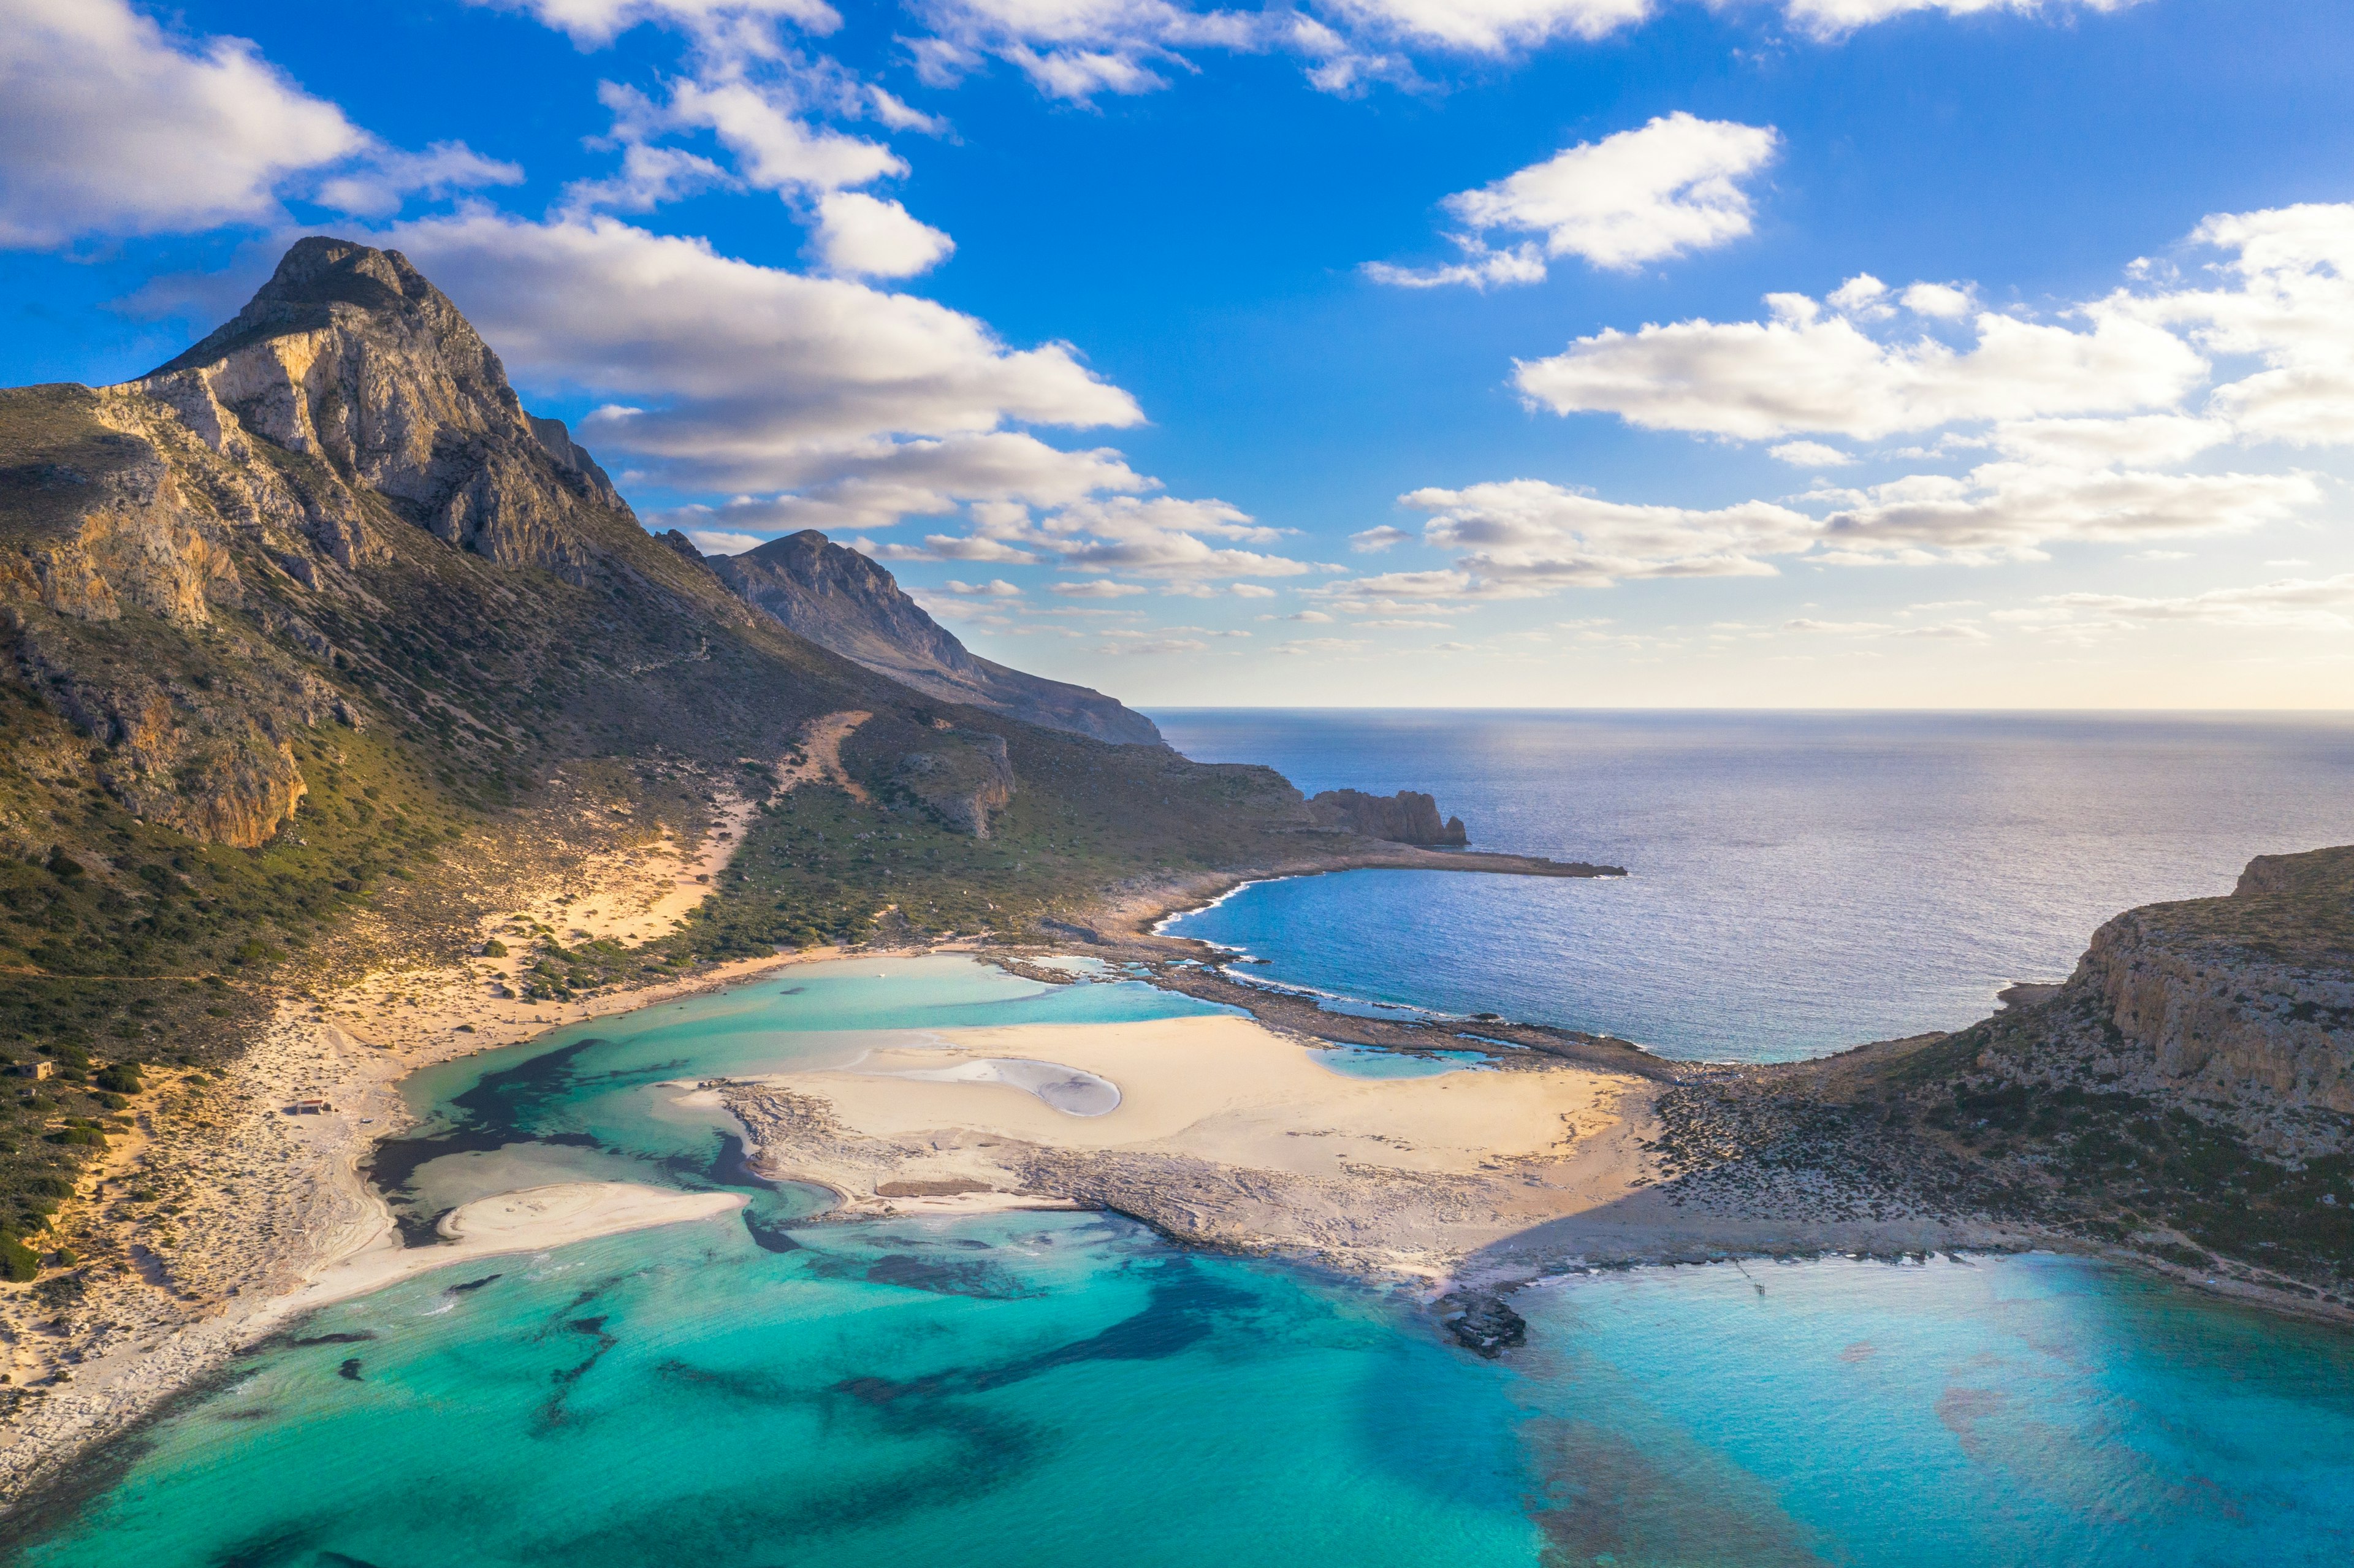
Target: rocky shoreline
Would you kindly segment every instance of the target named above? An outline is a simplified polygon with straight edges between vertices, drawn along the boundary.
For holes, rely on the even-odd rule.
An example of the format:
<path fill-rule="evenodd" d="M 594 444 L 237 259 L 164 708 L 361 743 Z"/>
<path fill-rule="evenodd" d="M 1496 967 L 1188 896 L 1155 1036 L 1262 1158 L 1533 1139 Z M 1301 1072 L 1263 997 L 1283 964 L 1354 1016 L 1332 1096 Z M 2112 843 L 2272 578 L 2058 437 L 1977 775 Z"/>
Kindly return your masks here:
<path fill-rule="evenodd" d="M 2096 933 L 2070 981 L 2008 987 L 2000 1012 L 1968 1030 L 1875 1043 L 1808 1062 L 1744 1067 L 1658 1057 L 1623 1040 L 1493 1017 L 1364 1018 L 1325 1011 L 1314 997 L 1236 978 L 1212 945 L 1159 934 L 1167 916 L 1208 904 L 1252 877 L 1180 879 L 1108 897 L 1079 927 L 1096 956 L 1156 985 L 1240 1009 L 1298 1038 L 1405 1052 L 1483 1048 L 1507 1070 L 1564 1062 L 1628 1075 L 1654 1086 L 1659 1181 L 1617 1214 L 1553 1225 L 1465 1266 L 1461 1288 L 1503 1290 L 1553 1270 L 1842 1254 L 1899 1260 L 1937 1251 L 2066 1250 L 2141 1268 L 2196 1290 L 2295 1318 L 2354 1324 L 2354 848 L 2257 858 L 2232 896 L 2127 911 Z"/>

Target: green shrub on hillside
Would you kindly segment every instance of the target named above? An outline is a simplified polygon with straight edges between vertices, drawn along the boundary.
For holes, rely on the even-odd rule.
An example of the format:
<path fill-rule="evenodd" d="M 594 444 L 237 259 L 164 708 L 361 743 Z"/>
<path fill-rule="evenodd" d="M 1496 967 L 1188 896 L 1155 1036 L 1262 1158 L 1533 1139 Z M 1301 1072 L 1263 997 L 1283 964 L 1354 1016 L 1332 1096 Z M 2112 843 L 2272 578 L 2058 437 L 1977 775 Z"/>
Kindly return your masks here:
<path fill-rule="evenodd" d="M 25 1283 L 36 1278 L 39 1271 L 39 1260 L 37 1253 L 11 1232 L 0 1229 L 0 1274 L 11 1282 Z"/>

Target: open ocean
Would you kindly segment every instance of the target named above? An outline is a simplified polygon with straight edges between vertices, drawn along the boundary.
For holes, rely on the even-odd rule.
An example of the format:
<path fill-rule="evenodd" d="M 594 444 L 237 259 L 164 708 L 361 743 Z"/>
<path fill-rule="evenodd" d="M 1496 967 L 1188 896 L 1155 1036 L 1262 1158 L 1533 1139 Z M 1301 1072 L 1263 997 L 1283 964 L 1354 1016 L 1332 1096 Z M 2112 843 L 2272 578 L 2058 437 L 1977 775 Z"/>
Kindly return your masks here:
<path fill-rule="evenodd" d="M 2011 980 L 2063 979 L 2100 922 L 2138 904 L 2226 894 L 2251 856 L 2354 842 L 2354 716 L 1166 710 L 1152 715 L 1172 745 L 1195 760 L 1270 764 L 1304 789 L 1427 790 L 1469 827 L 1473 846 L 1627 866 L 1628 879 L 1568 881 L 1373 871 L 1258 885 L 1169 927 L 1273 960 L 1250 974 L 1357 998 L 1462 1012 L 1480 1011 L 1621 1036 L 1668 1054 L 1719 1059 L 1782 1060 L 1976 1021 Z"/>

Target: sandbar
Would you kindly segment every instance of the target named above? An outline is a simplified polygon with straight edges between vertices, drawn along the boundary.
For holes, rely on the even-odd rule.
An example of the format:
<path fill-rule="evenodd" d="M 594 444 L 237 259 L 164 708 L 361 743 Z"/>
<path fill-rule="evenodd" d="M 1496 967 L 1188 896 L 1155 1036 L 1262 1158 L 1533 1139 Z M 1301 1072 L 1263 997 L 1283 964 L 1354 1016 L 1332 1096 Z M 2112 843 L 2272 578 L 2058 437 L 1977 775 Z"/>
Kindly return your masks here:
<path fill-rule="evenodd" d="M 370 1245 L 321 1270 L 304 1287 L 271 1303 L 273 1318 L 288 1318 L 440 1268 L 493 1256 L 535 1253 L 573 1243 L 676 1223 L 709 1218 L 741 1208 L 747 1201 L 742 1193 L 680 1192 L 623 1182 L 571 1182 L 545 1185 L 479 1199 L 451 1210 L 436 1227 L 443 1241 L 429 1246 L 404 1247 L 389 1227 Z"/>
<path fill-rule="evenodd" d="M 1248 1018 L 1216 1015 L 1107 1024 L 1061 1024 L 941 1031 L 944 1046 L 882 1048 L 850 1068 L 790 1072 L 727 1084 L 722 1097 L 751 1133 L 761 1170 L 777 1178 L 818 1181 L 843 1196 L 843 1216 L 910 1212 L 920 1189 L 929 1209 L 1075 1202 L 1134 1213 L 1176 1236 L 1247 1250 L 1292 1250 L 1364 1268 L 1432 1275 L 1478 1247 L 1545 1220 L 1618 1200 L 1640 1181 L 1647 1162 L 1628 1118 L 1649 1107 L 1642 1080 L 1569 1065 L 1384 1080 L 1336 1075 L 1315 1058 L 1316 1044 L 1278 1033 Z M 1014 1062 L 1091 1074 L 1118 1087 L 1119 1103 L 1097 1116 L 1071 1116 L 1006 1079 Z"/>

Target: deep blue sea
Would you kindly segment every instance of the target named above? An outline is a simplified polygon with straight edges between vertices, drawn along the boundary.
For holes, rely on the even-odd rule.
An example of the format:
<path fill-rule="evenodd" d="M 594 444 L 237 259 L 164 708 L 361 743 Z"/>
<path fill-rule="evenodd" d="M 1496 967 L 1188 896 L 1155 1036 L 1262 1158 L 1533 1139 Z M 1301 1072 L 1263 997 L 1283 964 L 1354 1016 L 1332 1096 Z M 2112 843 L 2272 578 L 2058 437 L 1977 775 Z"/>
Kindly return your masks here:
<path fill-rule="evenodd" d="M 1189 1254 L 1115 1216 L 1058 1213 L 822 1225 L 812 1193 L 755 1178 L 729 1122 L 689 1097 L 695 1079 L 848 1060 L 959 1026 L 1168 1017 L 1204 1005 L 1105 973 L 1057 989 L 945 955 L 803 965 L 729 991 L 600 1020 L 413 1075 L 405 1086 L 419 1121 L 376 1160 L 396 1213 L 414 1230 L 466 1199 L 553 1181 L 610 1178 L 747 1193 L 741 1213 L 442 1271 L 319 1312 L 80 1470 L 84 1490 L 2 1520 L 8 1561 L 47 1568 L 1786 1568 L 2317 1567 L 2354 1562 L 2354 1335 L 2260 1315 L 2085 1259 L 2036 1255 L 1894 1266 L 1840 1260 L 1576 1275 L 1519 1293 L 1529 1344 L 1495 1362 L 1457 1350 L 1396 1293 L 1269 1262 Z M 1485 844 L 1628 863 L 1626 883 L 1334 876 L 1259 889 L 1222 906 L 1298 981 L 1434 1007 L 1498 1006 L 1699 1051 L 1781 1054 L 1967 1015 L 2000 980 L 2062 971 L 2095 920 L 2134 902 L 2222 890 L 2247 853 L 2349 839 L 2347 725 L 1989 719 L 1156 715 L 1188 751 L 1270 758 L 1305 787 L 1432 788 Z"/>
<path fill-rule="evenodd" d="M 2354 715 L 2252 717 L 2234 715 L 1279 711 L 1156 710 L 1170 744 L 1196 760 L 1267 762 L 1303 789 L 1423 789 L 1468 823 L 1474 846 L 1627 866 L 1627 879 L 1567 881 L 1371 871 L 1257 885 L 1170 927 L 1273 961 L 1244 972 L 1370 1001 L 1505 1015 L 1618 1035 L 1668 1054 L 1720 1059 L 1777 1060 L 1974 1022 L 2009 981 L 2064 978 L 2101 921 L 2142 903 L 2226 894 L 2252 855 L 2354 842 Z"/>

